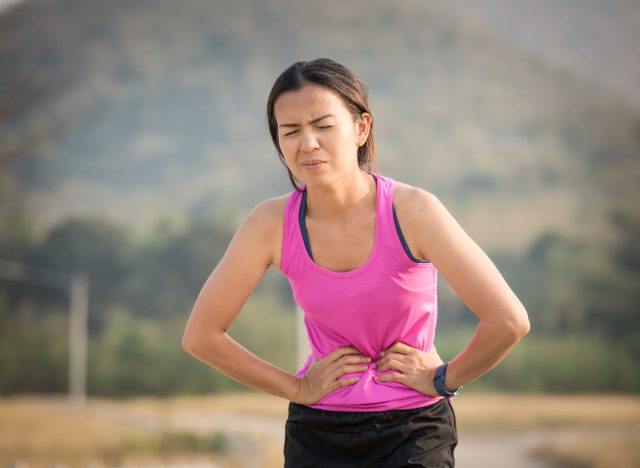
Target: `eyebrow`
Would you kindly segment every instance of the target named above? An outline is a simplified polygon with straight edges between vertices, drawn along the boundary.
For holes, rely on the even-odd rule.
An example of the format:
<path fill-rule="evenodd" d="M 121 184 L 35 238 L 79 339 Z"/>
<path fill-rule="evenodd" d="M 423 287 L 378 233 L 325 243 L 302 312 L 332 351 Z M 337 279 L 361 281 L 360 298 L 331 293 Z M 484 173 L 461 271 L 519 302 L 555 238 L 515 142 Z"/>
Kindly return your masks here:
<path fill-rule="evenodd" d="M 310 121 L 310 125 L 318 122 L 319 121 L 329 117 L 335 117 L 335 115 L 333 114 L 329 114 L 322 116 Z M 285 124 L 280 124 L 279 127 L 298 127 L 299 125 L 300 124 L 292 123 L 287 123 Z"/>

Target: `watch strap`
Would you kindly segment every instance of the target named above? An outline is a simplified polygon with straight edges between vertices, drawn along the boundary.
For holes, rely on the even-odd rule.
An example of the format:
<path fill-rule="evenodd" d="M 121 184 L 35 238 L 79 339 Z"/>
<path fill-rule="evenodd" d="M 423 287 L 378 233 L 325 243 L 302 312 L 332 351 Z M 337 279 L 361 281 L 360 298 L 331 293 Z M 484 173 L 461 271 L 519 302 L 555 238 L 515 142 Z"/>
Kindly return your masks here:
<path fill-rule="evenodd" d="M 434 377 L 434 386 L 439 395 L 449 398 L 455 396 L 462 390 L 463 386 L 461 386 L 456 389 L 449 391 L 446 389 L 444 384 L 446 376 L 446 371 L 449 363 L 447 362 L 442 364 L 436 369 Z"/>

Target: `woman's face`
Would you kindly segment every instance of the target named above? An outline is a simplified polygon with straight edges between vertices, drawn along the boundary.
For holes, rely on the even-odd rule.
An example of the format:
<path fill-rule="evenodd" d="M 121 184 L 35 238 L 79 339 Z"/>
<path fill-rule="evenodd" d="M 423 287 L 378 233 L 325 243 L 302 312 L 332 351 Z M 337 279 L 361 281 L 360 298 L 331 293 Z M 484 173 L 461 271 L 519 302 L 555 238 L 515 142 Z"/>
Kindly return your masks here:
<path fill-rule="evenodd" d="M 309 185 L 330 181 L 358 170 L 357 153 L 358 147 L 365 142 L 370 128 L 371 118 L 367 112 L 355 120 L 339 96 L 327 88 L 314 84 L 308 83 L 298 90 L 285 92 L 278 97 L 274 106 L 274 113 L 278 127 L 279 144 L 286 163 L 295 178 Z"/>

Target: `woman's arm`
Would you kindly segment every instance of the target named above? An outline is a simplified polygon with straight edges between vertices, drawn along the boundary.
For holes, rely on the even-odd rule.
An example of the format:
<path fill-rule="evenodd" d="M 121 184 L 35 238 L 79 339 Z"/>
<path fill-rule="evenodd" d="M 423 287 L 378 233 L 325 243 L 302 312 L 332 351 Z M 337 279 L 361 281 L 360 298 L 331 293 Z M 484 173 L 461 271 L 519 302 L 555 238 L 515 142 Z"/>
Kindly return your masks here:
<path fill-rule="evenodd" d="M 280 249 L 282 236 L 283 199 L 274 199 L 266 201 L 254 208 L 234 236 L 224 255 L 205 283 L 198 296 L 190 316 L 183 336 L 182 345 L 185 351 L 233 379 L 248 386 L 292 401 L 307 404 L 316 403 L 327 393 L 337 388 L 356 383 L 357 378 L 338 379 L 346 373 L 362 372 L 368 367 L 362 364 L 368 361 L 357 349 L 350 347 L 337 348 L 333 353 L 312 364 L 304 376 L 299 378 L 256 356 L 230 337 L 226 332 L 261 279 L 270 265 L 274 265 Z"/>
<path fill-rule="evenodd" d="M 292 399 L 297 391 L 297 377 L 257 357 L 230 337 L 226 332 L 273 261 L 274 241 L 281 232 L 281 226 L 277 224 L 278 204 L 275 199 L 263 202 L 254 208 L 235 234 L 224 255 L 206 281 L 197 298 L 185 329 L 182 344 L 185 351 L 237 381 L 262 391 L 288 399 Z"/>
<path fill-rule="evenodd" d="M 473 381 L 493 368 L 502 360 L 522 337 L 528 333 L 530 327 L 527 313 L 524 307 L 508 285 L 494 264 L 478 245 L 470 238 L 439 200 L 433 194 L 417 188 L 411 188 L 405 199 L 411 202 L 402 204 L 405 208 L 405 224 L 415 241 L 418 257 L 430 260 L 462 300 L 479 319 L 480 323 L 467 346 L 449 364 L 446 376 L 445 387 L 450 390 Z"/>

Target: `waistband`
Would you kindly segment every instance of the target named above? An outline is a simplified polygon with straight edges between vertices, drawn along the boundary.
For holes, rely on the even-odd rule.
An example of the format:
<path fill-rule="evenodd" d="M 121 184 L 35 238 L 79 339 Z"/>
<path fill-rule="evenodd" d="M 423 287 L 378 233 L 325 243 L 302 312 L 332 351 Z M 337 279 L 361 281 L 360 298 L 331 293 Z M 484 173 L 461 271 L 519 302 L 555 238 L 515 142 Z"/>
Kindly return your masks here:
<path fill-rule="evenodd" d="M 449 420 L 453 411 L 450 401 L 444 398 L 423 407 L 404 409 L 396 409 L 380 411 L 359 412 L 353 411 L 335 411 L 318 409 L 293 402 L 289 402 L 287 423 L 300 423 L 309 428 L 345 432 L 360 432 L 368 430 L 383 430 L 387 427 L 408 424 L 418 419 Z"/>

